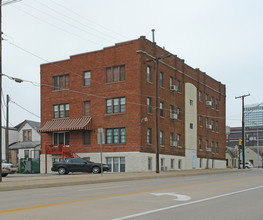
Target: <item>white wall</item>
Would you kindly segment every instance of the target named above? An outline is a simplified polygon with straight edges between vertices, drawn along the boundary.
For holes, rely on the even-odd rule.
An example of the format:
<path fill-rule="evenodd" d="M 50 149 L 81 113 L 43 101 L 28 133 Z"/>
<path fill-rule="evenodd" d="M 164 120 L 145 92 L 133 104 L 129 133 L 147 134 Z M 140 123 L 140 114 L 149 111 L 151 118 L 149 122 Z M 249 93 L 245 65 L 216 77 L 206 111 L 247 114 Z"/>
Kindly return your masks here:
<path fill-rule="evenodd" d="M 119 152 L 121 153 L 115 152 L 117 153 L 103 153 L 103 163 L 106 163 L 106 157 L 125 157 L 125 172 L 156 172 L 156 155 L 151 153 L 129 152 Z M 186 169 L 185 157 L 168 155 L 164 155 L 160 154 L 159 159 L 160 166 L 159 167 L 161 173 L 161 159 L 163 158 L 165 162 L 165 170 L 169 171 L 174 170 L 179 170 L 178 163 L 180 159 L 181 163 L 181 170 Z M 100 163 L 100 153 L 90 153 L 86 154 L 77 154 L 81 157 L 89 157 L 91 161 Z M 52 158 L 61 158 L 61 156 L 55 156 L 47 155 L 47 172 L 51 174 Z M 225 161 L 214 160 L 214 168 L 225 168 L 226 164 Z M 202 159 L 202 167 L 200 168 L 200 158 L 197 158 L 196 163 L 196 169 L 205 169 L 206 167 L 206 158 Z M 45 173 L 45 156 L 41 154 L 41 161 L 40 159 L 41 169 L 40 173 Z M 152 170 L 148 170 L 148 159 L 150 156 L 152 159 Z M 175 160 L 174 161 L 174 168 L 171 168 L 171 159 Z M 209 168 L 212 168 L 212 161 L 210 158 L 209 163 Z"/>
<path fill-rule="evenodd" d="M 190 83 L 186 83 L 185 86 L 185 150 L 185 157 L 186 155 L 185 162 L 185 168 L 188 169 L 196 168 L 197 164 L 197 91 L 196 87 L 192 84 Z M 190 128 L 190 124 L 193 124 L 193 128 Z M 192 100 L 192 105 L 190 105 L 190 100 Z"/>

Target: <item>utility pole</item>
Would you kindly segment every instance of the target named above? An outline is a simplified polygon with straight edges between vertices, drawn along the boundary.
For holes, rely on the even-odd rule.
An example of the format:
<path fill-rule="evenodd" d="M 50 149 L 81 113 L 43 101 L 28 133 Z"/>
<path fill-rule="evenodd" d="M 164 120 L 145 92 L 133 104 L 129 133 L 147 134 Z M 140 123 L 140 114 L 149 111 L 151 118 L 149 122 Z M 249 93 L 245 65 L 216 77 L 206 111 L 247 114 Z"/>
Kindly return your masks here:
<path fill-rule="evenodd" d="M 248 96 L 250 96 L 250 94 L 246 94 L 248 95 L 244 95 L 237 97 L 235 97 L 235 99 L 242 98 L 242 149 L 243 169 L 245 169 L 245 128 L 244 113 L 244 98 Z"/>
<path fill-rule="evenodd" d="M 159 117 L 158 110 L 159 106 L 158 95 L 158 91 L 159 71 L 159 60 L 161 60 L 165 58 L 170 57 L 170 55 L 158 57 L 156 54 L 155 58 L 152 59 L 154 60 L 150 60 L 148 61 L 152 61 L 156 62 L 156 95 L 155 93 L 156 97 L 156 173 L 158 173 L 160 172 L 159 167 L 159 133 Z M 157 54 L 157 47 L 154 36 L 154 29 L 152 29 L 153 44 L 155 45 L 156 52 Z"/>
<path fill-rule="evenodd" d="M 2 182 L 2 0 L 0 0 L 0 39 L 1 37 L 0 42 L 0 182 Z"/>
<path fill-rule="evenodd" d="M 5 137 L 6 153 L 6 159 L 9 164 L 9 146 L 8 148 L 9 144 L 9 103 L 10 99 L 8 94 L 7 96 L 6 112 L 6 126 Z"/>

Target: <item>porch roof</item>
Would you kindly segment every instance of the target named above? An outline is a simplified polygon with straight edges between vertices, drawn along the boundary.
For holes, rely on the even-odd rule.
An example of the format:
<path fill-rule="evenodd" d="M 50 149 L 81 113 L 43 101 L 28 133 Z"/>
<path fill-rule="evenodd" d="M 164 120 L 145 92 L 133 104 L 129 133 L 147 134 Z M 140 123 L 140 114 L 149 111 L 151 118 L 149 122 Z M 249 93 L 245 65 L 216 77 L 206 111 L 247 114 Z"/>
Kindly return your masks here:
<path fill-rule="evenodd" d="M 44 126 L 38 130 L 43 133 L 45 133 L 59 131 L 81 130 L 91 130 L 91 117 L 81 117 L 83 118 L 79 118 L 69 119 L 70 118 L 64 119 L 54 119 L 46 122 Z"/>

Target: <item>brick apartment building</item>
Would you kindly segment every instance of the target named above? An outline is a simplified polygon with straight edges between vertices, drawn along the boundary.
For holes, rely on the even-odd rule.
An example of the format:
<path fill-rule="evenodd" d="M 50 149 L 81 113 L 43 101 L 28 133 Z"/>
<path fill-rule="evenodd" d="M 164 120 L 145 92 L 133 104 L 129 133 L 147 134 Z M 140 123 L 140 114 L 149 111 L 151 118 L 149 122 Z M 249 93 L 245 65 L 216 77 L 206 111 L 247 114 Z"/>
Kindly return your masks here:
<path fill-rule="evenodd" d="M 104 128 L 105 142 L 102 147 L 103 163 L 111 164 L 111 172 L 156 171 L 156 154 L 159 155 L 159 164 L 160 170 L 197 169 L 209 167 L 220 168 L 225 167 L 225 145 L 226 141 L 225 126 L 225 101 L 226 93 L 225 86 L 204 73 L 185 64 L 183 60 L 163 49 L 144 37 L 135 40 L 120 43 L 102 50 L 71 56 L 70 59 L 41 65 L 41 129 L 42 161 L 41 172 L 50 172 L 51 163 L 62 158 L 63 152 L 57 148 L 58 144 L 63 144 L 69 150 L 79 156 L 100 163 L 100 146 L 97 139 L 98 128 Z M 155 57 L 164 57 L 158 61 L 158 114 L 156 123 L 156 66 Z M 156 138 L 156 124 L 158 124 L 158 138 Z M 160 152 L 157 154 L 157 144 Z"/>

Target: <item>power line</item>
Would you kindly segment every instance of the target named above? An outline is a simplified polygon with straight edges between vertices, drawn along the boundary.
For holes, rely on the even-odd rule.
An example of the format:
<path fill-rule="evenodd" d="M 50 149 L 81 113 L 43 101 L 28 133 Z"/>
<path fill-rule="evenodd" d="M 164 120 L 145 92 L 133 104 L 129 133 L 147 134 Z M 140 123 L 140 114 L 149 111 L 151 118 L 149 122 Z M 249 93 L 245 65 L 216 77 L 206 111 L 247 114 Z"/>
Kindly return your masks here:
<path fill-rule="evenodd" d="M 117 32 L 106 27 L 91 20 L 86 18 L 78 13 L 77 13 L 71 9 L 67 8 L 67 7 L 64 6 L 66 5 L 59 4 L 56 0 L 56 2 L 52 0 L 48 0 L 50 1 L 57 5 L 58 5 L 63 8 L 79 17 L 92 23 L 104 29 L 105 30 L 109 31 L 122 37 L 125 39 L 127 39 L 127 37 L 119 33 L 117 33 Z"/>
<path fill-rule="evenodd" d="M 61 12 L 50 7 L 42 2 L 41 2 L 37 0 L 34 1 L 44 6 L 50 10 L 53 11 L 58 14 L 62 15 L 62 16 L 67 18 L 78 23 L 79 24 L 85 27 L 93 30 L 104 36 L 109 36 L 107 37 L 114 38 L 116 41 L 116 39 L 118 40 L 120 39 L 115 38 L 100 31 L 94 28 L 89 26 L 86 24 L 79 21 L 71 16 L 71 17 L 62 13 Z M 107 39 L 103 37 L 100 37 L 103 39 L 109 42 L 113 42 L 111 41 L 110 41 Z M 95 34 L 90 33 L 93 35 Z M 82 30 L 84 29 L 79 29 Z"/>
<path fill-rule="evenodd" d="M 94 44 L 99 45 L 101 46 L 102 44 L 96 42 L 83 37 L 79 35 L 69 31 L 58 26 L 44 20 L 39 18 L 38 17 L 33 15 L 22 9 L 14 6 L 11 7 L 13 7 L 20 11 L 21 11 L 26 14 L 40 21 L 45 23 L 58 29 L 69 34 L 74 35 L 74 36 L 79 38 L 85 41 L 88 41 Z"/>
<path fill-rule="evenodd" d="M 26 6 L 42 13 L 43 14 L 48 15 L 48 16 L 53 18 L 54 19 L 70 26 L 77 29 L 94 36 L 98 38 L 100 38 L 104 40 L 112 43 L 112 41 L 109 41 L 109 40 L 105 38 L 92 33 L 87 31 L 84 29 L 78 27 L 65 21 L 64 19 L 61 19 L 46 12 L 32 6 L 25 3 L 23 4 L 26 5 Z M 45 5 L 45 4 L 38 2 L 40 4 L 45 6 L 59 14 L 61 14 L 61 13 L 55 10 L 50 8 L 50 7 Z M 63 16 L 68 18 L 68 16 L 63 15 Z M 71 20 L 73 20 L 72 17 Z"/>

